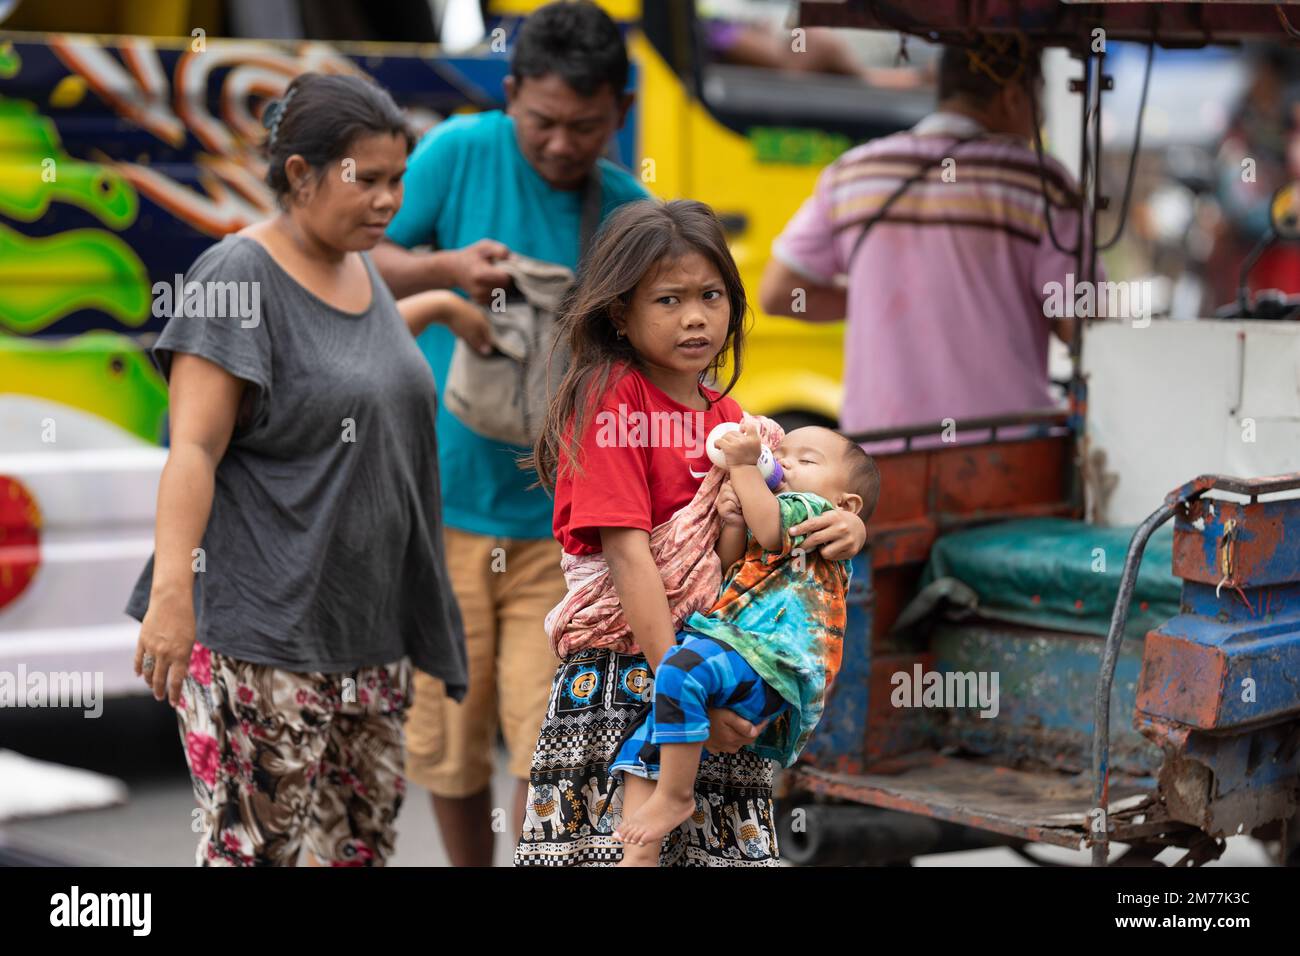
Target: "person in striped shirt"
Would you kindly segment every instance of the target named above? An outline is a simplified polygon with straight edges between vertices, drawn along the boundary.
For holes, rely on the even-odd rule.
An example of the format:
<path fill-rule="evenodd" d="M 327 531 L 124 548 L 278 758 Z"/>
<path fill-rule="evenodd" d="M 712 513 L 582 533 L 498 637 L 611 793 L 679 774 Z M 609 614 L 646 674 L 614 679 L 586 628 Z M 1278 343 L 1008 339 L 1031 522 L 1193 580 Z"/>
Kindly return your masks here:
<path fill-rule="evenodd" d="M 1074 272 L 1080 204 L 1077 184 L 1059 163 L 1045 156 L 1041 166 L 1032 141 L 1042 80 L 1038 54 L 1020 38 L 984 36 L 971 47 L 947 47 L 940 62 L 937 110 L 909 130 L 863 144 L 843 154 L 823 171 L 815 189 L 775 241 L 759 294 L 766 312 L 816 322 L 847 320 L 841 429 L 850 432 L 1020 412 L 1052 405 L 1046 362 L 1050 333 L 1070 341 L 1074 319 L 1050 319 L 1047 287 Z"/>

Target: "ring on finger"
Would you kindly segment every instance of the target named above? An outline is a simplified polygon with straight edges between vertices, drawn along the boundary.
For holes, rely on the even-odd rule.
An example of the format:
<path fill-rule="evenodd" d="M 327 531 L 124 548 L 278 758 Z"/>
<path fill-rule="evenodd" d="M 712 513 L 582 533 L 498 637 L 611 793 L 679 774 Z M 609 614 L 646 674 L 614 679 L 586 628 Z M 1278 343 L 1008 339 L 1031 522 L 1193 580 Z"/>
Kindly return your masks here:
<path fill-rule="evenodd" d="M 154 655 L 146 653 L 143 657 L 142 662 L 142 673 L 151 673 L 154 669 L 156 661 Z"/>

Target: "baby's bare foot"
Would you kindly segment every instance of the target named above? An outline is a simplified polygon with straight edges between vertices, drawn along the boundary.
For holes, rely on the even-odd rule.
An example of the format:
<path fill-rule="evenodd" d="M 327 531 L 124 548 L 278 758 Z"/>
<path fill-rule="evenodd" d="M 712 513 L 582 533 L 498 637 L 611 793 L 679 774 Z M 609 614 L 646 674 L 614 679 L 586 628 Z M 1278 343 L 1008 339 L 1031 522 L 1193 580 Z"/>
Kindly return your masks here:
<path fill-rule="evenodd" d="M 636 867 L 657 867 L 659 863 L 659 846 L 637 846 L 625 843 L 623 850 L 623 856 L 617 866 L 629 868 Z"/>
<path fill-rule="evenodd" d="M 695 803 L 691 793 L 676 797 L 667 793 L 661 788 L 657 788 L 643 806 L 622 823 L 614 835 L 626 844 L 641 846 L 648 844 L 657 846 L 664 837 L 689 817 L 695 811 Z"/>

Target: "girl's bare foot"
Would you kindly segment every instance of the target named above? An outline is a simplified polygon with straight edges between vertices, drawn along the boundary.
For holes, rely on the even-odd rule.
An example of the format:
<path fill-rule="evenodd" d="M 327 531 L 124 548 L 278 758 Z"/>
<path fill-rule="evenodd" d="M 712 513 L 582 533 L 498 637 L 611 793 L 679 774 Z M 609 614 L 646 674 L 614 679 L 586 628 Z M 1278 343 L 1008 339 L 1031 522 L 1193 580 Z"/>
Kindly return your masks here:
<path fill-rule="evenodd" d="M 652 796 L 628 818 L 624 820 L 614 835 L 626 845 L 649 845 L 658 847 L 663 838 L 689 817 L 695 810 L 693 793 L 674 795 L 667 793 L 664 787 L 656 787 Z"/>

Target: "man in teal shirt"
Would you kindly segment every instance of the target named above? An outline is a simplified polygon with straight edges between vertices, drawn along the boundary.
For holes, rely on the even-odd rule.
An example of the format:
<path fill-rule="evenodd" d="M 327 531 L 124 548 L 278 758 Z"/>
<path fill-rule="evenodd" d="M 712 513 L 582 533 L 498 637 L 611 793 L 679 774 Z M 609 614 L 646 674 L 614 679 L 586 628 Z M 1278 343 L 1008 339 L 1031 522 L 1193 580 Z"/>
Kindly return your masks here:
<path fill-rule="evenodd" d="M 602 219 L 623 203 L 649 196 L 633 176 L 601 156 L 629 110 L 627 53 L 617 26 L 593 3 L 551 3 L 530 15 L 518 34 L 505 87 L 507 110 L 453 117 L 440 124 L 420 141 L 409 161 L 404 202 L 373 258 L 397 298 L 433 288 L 457 288 L 483 304 L 510 279 L 494 262 L 511 252 L 576 268 L 579 260 L 583 200 L 597 167 Z M 458 704 L 444 697 L 431 677 L 417 672 L 414 702 L 407 718 L 407 776 L 432 791 L 435 814 L 453 865 L 491 865 L 493 845 L 491 779 L 498 722 L 510 751 L 509 770 L 518 781 L 511 830 L 522 826 L 530 765 L 556 665 L 543 629 L 543 617 L 566 593 L 558 543 L 552 539 L 552 501 L 541 488 L 528 489 L 536 477 L 516 468 L 515 457 L 529 450 L 487 439 L 468 429 L 440 401 L 457 334 L 475 346 L 486 340 L 487 322 L 479 324 L 463 319 L 458 327 L 432 326 L 418 340 L 438 383 L 440 403 L 436 420 L 450 576 L 465 621 L 470 669 L 469 694 Z M 407 251 L 425 243 L 438 250 L 424 254 Z"/>

